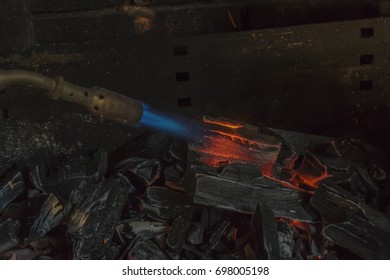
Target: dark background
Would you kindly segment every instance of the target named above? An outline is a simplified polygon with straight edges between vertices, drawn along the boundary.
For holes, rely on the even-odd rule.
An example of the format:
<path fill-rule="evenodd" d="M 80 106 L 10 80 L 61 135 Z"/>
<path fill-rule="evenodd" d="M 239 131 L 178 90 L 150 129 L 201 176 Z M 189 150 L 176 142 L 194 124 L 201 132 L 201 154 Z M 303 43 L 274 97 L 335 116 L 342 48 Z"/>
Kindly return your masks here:
<path fill-rule="evenodd" d="M 389 140 L 390 109 L 390 18 L 390 1 L 354 0 L 279 0 L 251 1 L 135 0 L 131 1 L 109 0 L 1 0 L 0 5 L 0 68 L 33 70 L 52 77 L 60 75 L 70 82 L 88 87 L 101 86 L 143 101 L 162 110 L 186 115 L 192 118 L 204 115 L 222 116 L 255 124 L 261 122 L 268 126 L 314 134 L 336 137 L 357 137 L 368 143 L 386 147 Z M 13 164 L 41 160 L 55 154 L 67 153 L 85 149 L 103 148 L 112 151 L 127 142 L 133 132 L 131 128 L 94 118 L 75 105 L 64 102 L 52 101 L 30 89 L 14 87 L 0 92 L 0 172 Z"/>

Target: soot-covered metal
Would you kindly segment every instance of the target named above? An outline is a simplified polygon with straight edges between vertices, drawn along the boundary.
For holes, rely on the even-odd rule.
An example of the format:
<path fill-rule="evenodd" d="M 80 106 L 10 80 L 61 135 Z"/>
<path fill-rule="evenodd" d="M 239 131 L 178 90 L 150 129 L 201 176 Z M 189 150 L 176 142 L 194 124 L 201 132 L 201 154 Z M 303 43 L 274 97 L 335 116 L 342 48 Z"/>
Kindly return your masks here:
<path fill-rule="evenodd" d="M 390 259 L 390 190 L 388 150 L 390 116 L 389 77 L 390 0 L 328 1 L 275 1 L 233 1 L 157 0 L 139 1 L 104 0 L 92 1 L 5 0 L 0 2 L 0 70 L 29 70 L 51 78 L 49 87 L 30 87 L 32 83 L 18 83 L 0 89 L 0 259 Z M 133 122 L 117 122 L 118 109 L 110 104 L 111 96 L 118 101 L 137 99 L 139 118 Z M 41 93 L 54 97 L 59 92 L 64 100 L 52 100 Z M 77 91 L 69 91 L 61 76 Z M 127 119 L 121 106 L 120 119 Z M 109 89 L 90 89 L 97 86 Z"/>

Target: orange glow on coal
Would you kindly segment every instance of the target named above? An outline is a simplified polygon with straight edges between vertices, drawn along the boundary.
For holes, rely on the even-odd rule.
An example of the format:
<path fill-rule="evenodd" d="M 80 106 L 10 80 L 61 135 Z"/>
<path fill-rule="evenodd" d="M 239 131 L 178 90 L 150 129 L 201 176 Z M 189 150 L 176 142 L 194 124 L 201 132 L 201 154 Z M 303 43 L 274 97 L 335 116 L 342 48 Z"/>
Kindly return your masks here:
<path fill-rule="evenodd" d="M 307 224 L 303 222 L 296 220 L 291 220 L 291 224 L 296 227 L 298 228 L 305 229 L 307 228 Z"/>
<path fill-rule="evenodd" d="M 221 137 L 210 135 L 203 137 L 207 140 L 207 144 L 202 147 L 192 147 L 192 150 L 196 151 L 204 155 L 201 161 L 207 165 L 214 167 L 219 167 L 226 164 L 233 163 L 249 163 L 257 165 L 264 175 L 271 176 L 273 165 L 276 160 L 277 153 L 270 154 L 269 158 L 262 157 L 261 166 L 259 166 L 259 149 L 258 147 L 254 148 L 249 145 L 245 138 L 240 137 L 221 132 L 220 135 L 230 136 L 228 137 Z M 239 139 L 239 142 L 232 140 L 233 139 Z"/>
<path fill-rule="evenodd" d="M 308 185 L 314 188 L 316 188 L 318 187 L 318 183 L 323 180 L 332 176 L 325 170 L 326 171 L 322 174 L 316 177 L 311 176 L 307 174 L 301 174 L 299 175 L 302 180 Z"/>
<path fill-rule="evenodd" d="M 204 117 L 203 120 L 203 122 L 211 124 L 219 125 L 225 127 L 233 129 L 235 129 L 241 128 L 245 125 L 241 124 L 230 122 L 226 120 L 212 120 Z"/>

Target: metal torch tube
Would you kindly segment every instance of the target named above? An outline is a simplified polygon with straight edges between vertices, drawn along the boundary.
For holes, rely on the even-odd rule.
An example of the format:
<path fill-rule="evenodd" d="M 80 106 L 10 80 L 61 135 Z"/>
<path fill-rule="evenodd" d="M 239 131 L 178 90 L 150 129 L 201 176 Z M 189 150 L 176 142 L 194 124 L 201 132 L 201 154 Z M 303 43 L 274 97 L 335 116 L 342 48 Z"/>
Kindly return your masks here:
<path fill-rule="evenodd" d="M 115 92 L 102 88 L 94 88 L 90 89 L 66 82 L 60 77 L 55 80 L 33 72 L 17 70 L 0 71 L 0 88 L 5 88 L 12 85 L 27 86 L 42 90 L 52 99 L 63 99 L 83 106 L 88 109 L 90 113 L 103 118 L 112 120 L 132 126 L 136 126 L 140 122 L 143 112 L 143 108 L 141 102 Z"/>

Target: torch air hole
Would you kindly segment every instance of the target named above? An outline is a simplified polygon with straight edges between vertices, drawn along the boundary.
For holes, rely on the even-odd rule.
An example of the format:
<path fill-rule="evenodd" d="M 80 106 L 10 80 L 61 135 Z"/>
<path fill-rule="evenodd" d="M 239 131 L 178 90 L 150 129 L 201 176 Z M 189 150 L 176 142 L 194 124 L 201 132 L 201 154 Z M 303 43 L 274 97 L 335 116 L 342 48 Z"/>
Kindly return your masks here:
<path fill-rule="evenodd" d="M 85 97 L 88 97 L 89 95 L 87 91 L 85 91 L 84 94 Z"/>
<path fill-rule="evenodd" d="M 104 96 L 103 95 L 99 95 L 99 99 L 102 100 L 104 99 Z"/>
<path fill-rule="evenodd" d="M 96 106 L 94 107 L 95 111 L 98 111 L 100 109 L 98 108 L 100 107 Z"/>
<path fill-rule="evenodd" d="M 72 93 L 68 94 L 72 97 L 74 96 L 74 93 Z"/>

